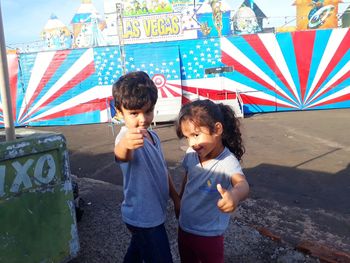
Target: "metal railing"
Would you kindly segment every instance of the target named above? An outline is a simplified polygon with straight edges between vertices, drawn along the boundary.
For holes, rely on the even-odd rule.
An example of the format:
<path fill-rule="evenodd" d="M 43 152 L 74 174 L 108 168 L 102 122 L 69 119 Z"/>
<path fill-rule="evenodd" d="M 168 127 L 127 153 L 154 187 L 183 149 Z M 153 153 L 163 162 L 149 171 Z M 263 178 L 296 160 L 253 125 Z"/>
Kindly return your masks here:
<path fill-rule="evenodd" d="M 244 118 L 244 103 L 240 94 L 240 90 L 236 89 L 236 100 L 239 107 L 241 111 L 241 117 Z"/>

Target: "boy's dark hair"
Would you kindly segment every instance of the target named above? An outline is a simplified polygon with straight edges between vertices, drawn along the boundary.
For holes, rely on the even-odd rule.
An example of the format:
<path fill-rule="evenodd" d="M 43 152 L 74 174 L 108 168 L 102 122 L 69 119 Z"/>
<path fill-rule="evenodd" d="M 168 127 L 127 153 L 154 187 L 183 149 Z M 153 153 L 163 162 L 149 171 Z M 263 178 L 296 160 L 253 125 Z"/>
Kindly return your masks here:
<path fill-rule="evenodd" d="M 156 104 L 158 97 L 158 92 L 157 88 L 154 83 L 150 78 L 146 72 L 140 71 L 134 71 L 126 74 L 122 76 L 113 84 L 112 89 L 112 94 L 115 102 L 115 106 L 120 112 L 122 107 L 129 110 L 140 109 L 149 103 L 152 108 Z"/>
<path fill-rule="evenodd" d="M 223 126 L 223 130 L 222 139 L 223 145 L 227 147 L 236 157 L 240 161 L 245 151 L 245 149 L 243 145 L 241 133 L 239 128 L 240 124 L 238 119 L 235 116 L 234 112 L 230 106 L 221 103 L 217 104 L 207 99 L 205 100 L 197 100 L 183 105 L 181 109 L 175 124 L 177 136 L 182 139 L 184 136 L 181 129 L 181 123 L 187 120 L 191 121 L 195 126 L 200 127 L 208 127 L 210 134 L 214 133 L 215 129 L 215 123 L 220 122 Z"/>

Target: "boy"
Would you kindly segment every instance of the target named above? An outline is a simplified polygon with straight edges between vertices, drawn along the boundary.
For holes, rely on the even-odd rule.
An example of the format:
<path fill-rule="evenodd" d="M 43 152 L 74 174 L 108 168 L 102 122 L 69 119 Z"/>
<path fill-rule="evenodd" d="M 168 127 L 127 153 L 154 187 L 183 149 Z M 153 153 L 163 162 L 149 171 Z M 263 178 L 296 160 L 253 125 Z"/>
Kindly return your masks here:
<path fill-rule="evenodd" d="M 179 198 L 167 170 L 166 163 L 161 148 L 159 136 L 153 131 L 147 130 L 153 121 L 154 113 L 154 107 L 157 101 L 158 93 L 156 86 L 145 72 L 139 71 L 129 73 L 121 77 L 113 85 L 112 93 L 118 113 L 123 117 L 125 125 L 121 129 L 116 138 L 114 152 L 117 161 L 120 165 L 123 175 L 123 182 L 124 200 L 122 204 L 122 218 L 132 235 L 130 244 L 123 262 L 172 262 L 170 247 L 164 224 L 168 197 L 173 198 L 175 211 L 179 211 Z"/>

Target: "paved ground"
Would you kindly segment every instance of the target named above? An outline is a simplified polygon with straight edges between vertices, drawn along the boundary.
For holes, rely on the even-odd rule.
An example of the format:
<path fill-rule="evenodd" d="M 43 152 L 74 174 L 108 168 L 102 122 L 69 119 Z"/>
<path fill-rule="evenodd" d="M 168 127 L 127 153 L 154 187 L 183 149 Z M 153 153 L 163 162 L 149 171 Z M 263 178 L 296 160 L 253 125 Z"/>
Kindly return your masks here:
<path fill-rule="evenodd" d="M 249 262 L 319 262 L 315 259 L 297 251 L 310 251 L 319 258 L 327 262 L 350 262 L 350 209 L 350 109 L 273 113 L 252 115 L 242 120 L 242 130 L 247 151 L 243 158 L 243 167 L 251 187 L 250 196 L 233 216 L 230 228 L 226 236 L 226 262 Z M 87 202 L 82 221 L 78 224 L 81 244 L 81 254 L 71 263 L 86 262 L 120 262 L 127 246 L 129 235 L 121 221 L 119 211 L 122 198 L 121 188 L 122 180 L 120 171 L 113 161 L 114 133 L 108 124 L 33 128 L 63 133 L 67 139 L 70 156 L 72 174 L 77 175 L 82 197 Z M 171 173 L 178 186 L 182 176 L 182 171 L 179 167 L 184 145 L 177 140 L 173 126 L 168 123 L 154 127 L 162 140 L 164 152 Z M 176 222 L 170 207 L 167 225 L 174 257 L 178 263 L 176 241 Z M 115 134 L 119 127 L 114 127 Z"/>

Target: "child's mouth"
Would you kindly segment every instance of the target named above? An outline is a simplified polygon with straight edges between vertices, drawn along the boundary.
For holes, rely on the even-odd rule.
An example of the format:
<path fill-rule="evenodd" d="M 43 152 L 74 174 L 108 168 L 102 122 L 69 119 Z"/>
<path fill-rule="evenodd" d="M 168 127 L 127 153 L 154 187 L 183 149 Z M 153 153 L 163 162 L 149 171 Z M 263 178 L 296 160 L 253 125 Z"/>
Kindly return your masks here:
<path fill-rule="evenodd" d="M 195 153 L 200 154 L 203 148 L 204 147 L 195 147 L 197 148 L 192 148 L 197 152 Z"/>

